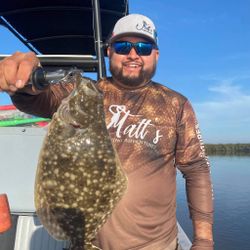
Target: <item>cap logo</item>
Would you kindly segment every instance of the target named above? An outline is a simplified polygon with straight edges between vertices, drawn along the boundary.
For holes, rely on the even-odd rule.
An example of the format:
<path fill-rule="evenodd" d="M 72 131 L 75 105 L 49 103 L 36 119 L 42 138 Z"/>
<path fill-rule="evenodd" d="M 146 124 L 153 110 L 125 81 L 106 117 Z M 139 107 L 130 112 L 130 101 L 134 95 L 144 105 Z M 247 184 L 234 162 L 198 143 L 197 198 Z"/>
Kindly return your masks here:
<path fill-rule="evenodd" d="M 144 31 L 151 34 L 152 36 L 153 32 L 153 31 L 150 25 L 145 21 L 142 22 L 144 23 L 138 24 L 136 25 L 136 29 L 139 30 Z"/>

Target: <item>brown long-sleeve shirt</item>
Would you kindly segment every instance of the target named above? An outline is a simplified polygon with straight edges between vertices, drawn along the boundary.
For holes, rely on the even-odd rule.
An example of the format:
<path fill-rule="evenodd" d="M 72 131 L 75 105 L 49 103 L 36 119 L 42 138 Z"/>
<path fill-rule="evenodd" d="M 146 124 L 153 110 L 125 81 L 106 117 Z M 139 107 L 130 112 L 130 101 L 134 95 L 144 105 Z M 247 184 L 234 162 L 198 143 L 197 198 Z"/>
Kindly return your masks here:
<path fill-rule="evenodd" d="M 187 194 L 191 219 L 213 223 L 213 206 L 209 164 L 205 155 L 197 122 L 194 112 L 189 102 L 185 97 L 170 89 L 155 82 L 151 82 L 142 88 L 131 90 L 118 88 L 112 84 L 110 80 L 104 80 L 99 82 L 97 86 L 103 93 L 107 128 L 117 151 L 124 170 L 128 177 L 128 188 L 125 194 L 112 213 L 108 220 L 100 230 L 97 236 L 98 245 L 105 250 L 123 250 L 127 249 L 160 250 L 164 249 L 177 236 L 176 217 L 176 167 L 182 172 L 186 180 Z M 15 94 L 12 98 L 15 105 L 23 111 L 41 116 L 51 117 L 64 97 L 72 90 L 73 85 L 69 84 L 67 86 L 55 85 L 38 95 L 33 95 L 22 93 Z"/>

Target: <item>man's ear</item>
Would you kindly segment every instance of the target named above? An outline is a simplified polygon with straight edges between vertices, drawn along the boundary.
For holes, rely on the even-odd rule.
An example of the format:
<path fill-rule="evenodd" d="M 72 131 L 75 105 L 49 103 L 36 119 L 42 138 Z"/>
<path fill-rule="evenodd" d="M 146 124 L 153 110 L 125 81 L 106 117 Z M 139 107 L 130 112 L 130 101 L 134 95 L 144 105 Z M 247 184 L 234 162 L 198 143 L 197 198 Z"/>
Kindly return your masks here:
<path fill-rule="evenodd" d="M 158 63 L 159 55 L 159 50 L 156 50 L 156 60 Z"/>
<path fill-rule="evenodd" d="M 111 49 L 109 45 L 107 48 L 107 54 L 109 58 L 111 54 Z"/>

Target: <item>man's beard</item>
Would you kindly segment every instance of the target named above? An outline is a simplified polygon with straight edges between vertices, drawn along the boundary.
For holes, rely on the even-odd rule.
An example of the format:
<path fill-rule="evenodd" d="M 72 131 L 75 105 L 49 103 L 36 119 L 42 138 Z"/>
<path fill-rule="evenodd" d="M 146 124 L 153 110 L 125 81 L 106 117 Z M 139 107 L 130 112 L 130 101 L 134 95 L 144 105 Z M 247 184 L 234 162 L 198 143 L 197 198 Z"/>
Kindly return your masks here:
<path fill-rule="evenodd" d="M 126 86 L 134 87 L 142 85 L 150 81 L 154 75 L 156 70 L 156 64 L 155 62 L 153 66 L 151 69 L 145 70 L 143 69 L 143 65 L 138 75 L 123 75 L 123 71 L 122 67 L 120 68 L 118 68 L 110 59 L 109 64 L 109 69 L 112 75 L 112 77 L 121 83 Z"/>

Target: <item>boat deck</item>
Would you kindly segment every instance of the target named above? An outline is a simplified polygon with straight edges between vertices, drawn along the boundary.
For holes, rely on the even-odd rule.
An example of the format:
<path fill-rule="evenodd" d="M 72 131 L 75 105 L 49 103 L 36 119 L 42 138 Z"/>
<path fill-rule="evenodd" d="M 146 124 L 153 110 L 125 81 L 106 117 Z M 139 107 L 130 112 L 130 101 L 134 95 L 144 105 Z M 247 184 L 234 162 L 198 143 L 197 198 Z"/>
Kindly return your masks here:
<path fill-rule="evenodd" d="M 38 218 L 35 214 L 21 214 L 23 215 L 12 214 L 12 221 L 13 225 L 11 229 L 3 234 L 0 234 L 0 250 L 61 250 L 66 250 L 69 246 L 69 242 L 65 241 L 58 241 L 52 238 L 47 232 L 41 224 Z M 191 246 L 191 242 L 190 242 L 182 228 L 178 224 L 179 232 L 178 236 L 179 246 L 177 250 L 189 250 Z"/>

